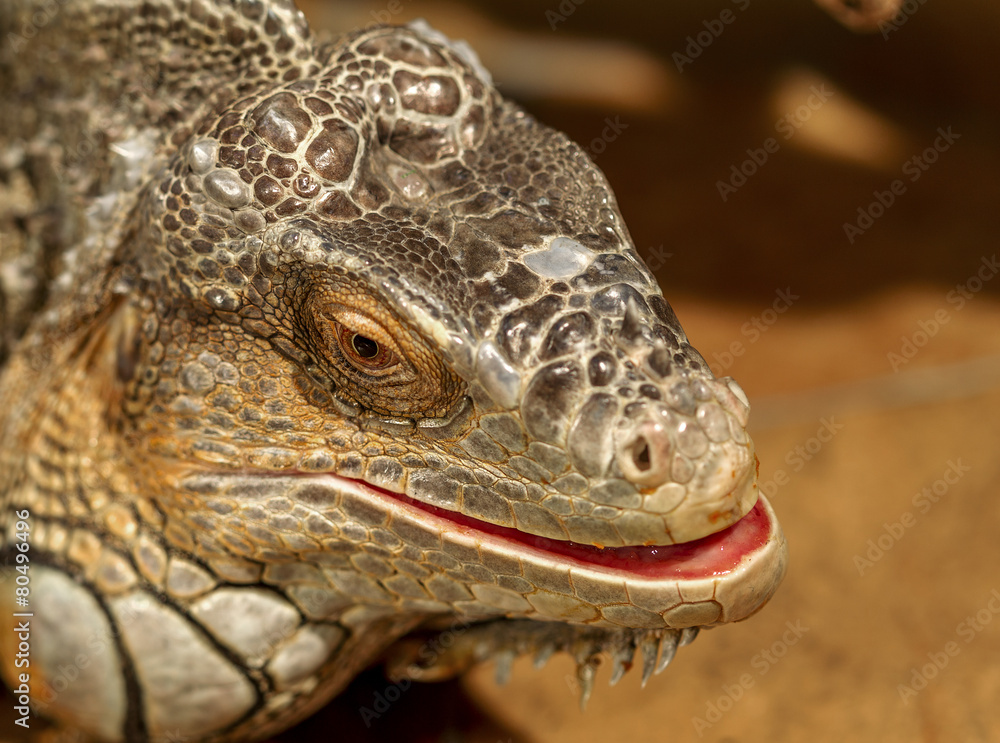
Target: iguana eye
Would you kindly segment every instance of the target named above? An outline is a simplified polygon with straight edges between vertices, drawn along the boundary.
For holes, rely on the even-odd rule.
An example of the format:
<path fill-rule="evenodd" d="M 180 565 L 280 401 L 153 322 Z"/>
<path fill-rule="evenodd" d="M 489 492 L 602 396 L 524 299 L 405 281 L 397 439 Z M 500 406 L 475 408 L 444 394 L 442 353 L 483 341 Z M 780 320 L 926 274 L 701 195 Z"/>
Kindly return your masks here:
<path fill-rule="evenodd" d="M 331 282 L 313 287 L 301 305 L 301 327 L 305 334 L 303 339 L 311 348 L 313 357 L 325 373 L 329 374 L 339 396 L 352 400 L 373 413 L 387 417 L 439 417 L 451 410 L 464 393 L 464 384 L 422 338 L 383 305 L 354 286 Z"/>
<path fill-rule="evenodd" d="M 394 352 L 374 339 L 360 333 L 341 323 L 337 323 L 339 346 L 346 359 L 357 368 L 362 371 L 373 371 L 387 369 L 398 364 L 398 360 Z"/>

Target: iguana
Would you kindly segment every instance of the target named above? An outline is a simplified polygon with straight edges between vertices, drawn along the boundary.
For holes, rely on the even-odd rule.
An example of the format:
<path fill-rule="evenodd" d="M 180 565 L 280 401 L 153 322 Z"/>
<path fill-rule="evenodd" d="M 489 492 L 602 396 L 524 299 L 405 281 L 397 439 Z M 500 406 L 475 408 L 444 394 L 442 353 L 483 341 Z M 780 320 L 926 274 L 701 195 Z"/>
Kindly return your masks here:
<path fill-rule="evenodd" d="M 505 669 L 515 654 L 570 652 L 587 696 L 599 653 L 611 655 L 613 682 L 628 669 L 638 648 L 645 678 L 664 667 L 698 628 L 743 619 L 769 599 L 783 576 L 787 547 L 772 510 L 758 490 L 746 395 L 732 379 L 715 379 L 636 252 L 605 177 L 579 147 L 499 94 L 473 52 L 425 26 L 367 28 L 323 44 L 287 0 L 15 0 L 0 6 L 0 238 L 0 364 L 0 520 L 6 580 L 0 588 L 3 669 L 8 685 L 39 713 L 96 741 L 241 741 L 271 736 L 313 713 L 373 662 L 386 662 L 396 678 L 435 678 L 492 657 Z M 417 642 L 460 624 L 449 647 Z"/>

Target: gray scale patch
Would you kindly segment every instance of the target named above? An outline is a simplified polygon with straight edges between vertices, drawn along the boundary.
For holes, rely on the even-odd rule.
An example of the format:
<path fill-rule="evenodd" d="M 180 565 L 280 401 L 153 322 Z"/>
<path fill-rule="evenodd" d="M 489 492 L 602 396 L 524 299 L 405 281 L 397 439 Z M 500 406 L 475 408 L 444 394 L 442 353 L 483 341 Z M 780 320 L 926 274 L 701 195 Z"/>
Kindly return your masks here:
<path fill-rule="evenodd" d="M 651 523 L 662 523 L 660 517 L 638 511 L 624 511 L 614 519 L 614 525 L 621 537 L 624 544 L 641 544 L 649 538 Z M 663 535 L 668 533 L 664 525 L 659 529 Z"/>
<path fill-rule="evenodd" d="M 620 537 L 611 524 L 605 521 L 597 521 L 590 517 L 572 516 L 564 520 L 565 528 L 569 535 L 570 540 L 583 544 L 606 546 L 620 545 Z"/>
<path fill-rule="evenodd" d="M 281 532 L 297 532 L 301 530 L 302 526 L 300 520 L 291 514 L 280 514 L 272 516 L 268 521 L 268 524 L 273 530 Z M 283 534 L 281 538 L 287 542 L 287 539 Z"/>
<path fill-rule="evenodd" d="M 374 542 L 369 542 L 361 545 L 361 549 L 370 554 L 383 559 L 390 560 L 394 557 L 395 553 L 394 551 Z"/>
<path fill-rule="evenodd" d="M 659 487 L 652 493 L 643 497 L 643 509 L 655 513 L 668 513 L 678 506 L 684 500 L 687 491 L 682 485 L 675 483 L 668 483 Z"/>
<path fill-rule="evenodd" d="M 428 594 L 422 586 L 410 576 L 406 575 L 395 575 L 380 581 L 390 592 L 399 597 L 415 599 L 424 599 L 428 598 Z"/>
<path fill-rule="evenodd" d="M 216 169 L 204 176 L 202 184 L 206 195 L 218 204 L 225 207 L 234 209 L 251 205 L 253 199 L 253 195 L 249 185 L 244 183 L 236 171 L 229 169 Z"/>
<path fill-rule="evenodd" d="M 526 443 L 523 431 L 519 421 L 514 416 L 505 413 L 484 415 L 480 420 L 480 427 L 496 442 L 511 452 L 520 452 L 525 449 Z"/>
<path fill-rule="evenodd" d="M 493 585 L 478 584 L 471 587 L 472 592 L 478 601 L 494 609 L 511 612 L 526 612 L 531 611 L 531 606 L 523 596 L 513 591 Z"/>
<path fill-rule="evenodd" d="M 609 521 L 613 520 L 622 514 L 621 509 L 608 506 L 596 506 L 591 513 L 592 517 Z"/>
<path fill-rule="evenodd" d="M 663 628 L 664 620 L 659 614 L 634 606 L 624 604 L 602 607 L 601 612 L 604 618 L 615 624 L 630 628 Z"/>
<path fill-rule="evenodd" d="M 442 575 L 437 575 L 424 583 L 427 589 L 434 598 L 449 603 L 471 599 L 472 595 L 463 583 L 457 582 Z"/>
<path fill-rule="evenodd" d="M 520 576 L 502 575 L 497 577 L 497 585 L 522 595 L 529 594 L 535 589 L 530 583 Z"/>
<path fill-rule="evenodd" d="M 221 588 L 198 600 L 191 608 L 191 612 L 219 642 L 229 647 L 247 659 L 248 664 L 255 666 L 260 665 L 271 655 L 277 645 L 292 634 L 299 624 L 299 614 L 290 604 L 277 597 L 274 593 L 251 587 L 241 588 Z"/>
<path fill-rule="evenodd" d="M 214 651 L 183 616 L 140 593 L 112 600 L 111 606 L 144 692 L 145 713 L 148 731 L 152 738 L 180 735 L 194 737 L 206 736 L 229 725 L 242 717 L 256 701 L 256 690 L 243 674 Z"/>
<path fill-rule="evenodd" d="M 308 625 L 301 628 L 278 648 L 267 668 L 279 691 L 293 687 L 316 673 L 326 662 L 343 641 L 345 637 L 344 631 L 337 627 Z"/>
<path fill-rule="evenodd" d="M 473 583 L 485 585 L 489 585 L 495 583 L 495 574 L 480 563 L 465 563 L 462 567 L 462 571 Z"/>
<path fill-rule="evenodd" d="M 304 521 L 304 528 L 308 533 L 318 537 L 328 536 L 336 533 L 333 524 L 327 519 L 315 513 L 307 517 Z"/>
<path fill-rule="evenodd" d="M 553 474 L 545 470 L 535 461 L 526 457 L 516 456 L 510 459 L 508 463 L 510 467 L 518 474 L 530 480 L 538 482 L 550 481 L 553 477 Z"/>
<path fill-rule="evenodd" d="M 355 604 L 357 600 L 348 595 L 332 589 L 301 585 L 296 585 L 286 590 L 287 594 L 307 618 L 318 621 L 334 619 L 347 608 Z"/>
<path fill-rule="evenodd" d="M 635 486 L 625 480 L 615 479 L 605 482 L 591 489 L 589 493 L 589 499 L 596 503 L 615 505 L 621 508 L 635 509 L 641 507 L 642 497 L 636 490 Z"/>
<path fill-rule="evenodd" d="M 588 575 L 579 570 L 570 568 L 570 574 L 576 595 L 584 601 L 599 606 L 614 604 L 626 604 L 630 602 L 624 580 L 610 576 L 595 574 Z"/>
<path fill-rule="evenodd" d="M 496 482 L 493 487 L 501 496 L 508 500 L 516 501 L 517 500 L 524 500 L 528 497 L 527 488 L 523 483 L 510 480 L 503 479 Z"/>
<path fill-rule="evenodd" d="M 213 576 L 201 567 L 182 559 L 171 558 L 167 572 L 166 587 L 168 592 L 179 598 L 192 598 L 200 595 L 214 588 L 217 583 Z"/>
<path fill-rule="evenodd" d="M 432 574 L 426 566 L 403 557 L 397 557 L 391 561 L 397 571 L 419 578 L 424 578 Z"/>
<path fill-rule="evenodd" d="M 366 575 L 362 575 L 352 570 L 327 570 L 326 574 L 329 580 L 338 591 L 354 598 L 354 603 L 378 604 L 383 605 L 391 605 L 395 603 L 394 597 L 387 592 L 375 581 Z"/>
<path fill-rule="evenodd" d="M 287 562 L 266 565 L 262 579 L 269 584 L 283 586 L 295 584 L 310 584 L 322 586 L 326 582 L 320 570 L 312 565 L 296 562 Z"/>
<path fill-rule="evenodd" d="M 683 381 L 679 381 L 672 386 L 667 392 L 665 400 L 670 407 L 686 415 L 695 415 L 697 408 L 697 404 L 689 385 Z"/>
<path fill-rule="evenodd" d="M 214 139 L 205 139 L 194 143 L 190 149 L 187 160 L 189 166 L 194 174 L 202 174 L 206 173 L 215 166 L 219 145 Z"/>
<path fill-rule="evenodd" d="M 500 350 L 493 341 L 485 341 L 480 345 L 477 357 L 477 369 L 478 379 L 492 399 L 500 406 L 507 409 L 515 408 L 520 398 L 521 379 L 519 374 L 503 356 Z"/>
<path fill-rule="evenodd" d="M 482 430 L 476 429 L 458 443 L 474 460 L 498 463 L 506 460 L 507 454 L 501 447 Z"/>
<path fill-rule="evenodd" d="M 426 503 L 451 510 L 457 510 L 461 493 L 461 486 L 456 481 L 440 472 L 424 469 L 412 473 L 409 478 L 410 492 L 412 496 Z"/>
<path fill-rule="evenodd" d="M 133 587 L 136 583 L 138 578 L 129 561 L 117 553 L 107 549 L 103 552 L 94 575 L 94 581 L 103 593 L 111 595 L 123 592 Z"/>
<path fill-rule="evenodd" d="M 703 403 L 697 408 L 696 420 L 706 435 L 712 442 L 721 443 L 729 439 L 730 434 L 728 416 L 718 405 L 710 403 Z"/>
<path fill-rule="evenodd" d="M 539 442 L 533 442 L 528 448 L 528 457 L 536 461 L 543 467 L 555 475 L 561 474 L 569 465 L 569 461 L 563 449 L 562 448 Z"/>
<path fill-rule="evenodd" d="M 679 454 L 675 455 L 671 464 L 671 477 L 676 483 L 683 484 L 690 482 L 695 473 L 695 468 L 692 462 Z"/>
<path fill-rule="evenodd" d="M 352 564 L 361 572 L 380 578 L 391 576 L 397 571 L 384 560 L 371 554 L 363 553 L 354 555 L 350 559 Z"/>
<path fill-rule="evenodd" d="M 571 498 L 566 497 L 559 495 L 550 495 L 541 502 L 541 506 L 552 513 L 565 516 L 573 513 L 573 502 Z"/>
<path fill-rule="evenodd" d="M 463 488 L 462 507 L 462 512 L 489 522 L 506 526 L 514 527 L 514 521 L 511 510 L 511 505 L 505 502 L 489 489 L 479 486 L 467 486 Z"/>
<path fill-rule="evenodd" d="M 557 516 L 535 504 L 527 502 L 516 502 L 511 504 L 516 521 L 516 526 L 519 530 L 561 540 L 569 538 L 569 534 Z"/>
<path fill-rule="evenodd" d="M 424 561 L 428 564 L 434 565 L 446 570 L 454 570 L 460 567 L 460 562 L 451 556 L 439 551 L 432 551 L 427 553 Z"/>
<path fill-rule="evenodd" d="M 575 240 L 561 236 L 553 239 L 547 248 L 525 254 L 523 259 L 525 264 L 533 271 L 543 277 L 555 279 L 569 279 L 583 272 L 593 261 L 596 254 Z"/>
<path fill-rule="evenodd" d="M 578 473 L 571 473 L 551 483 L 553 487 L 561 493 L 570 494 L 583 494 L 589 489 L 589 481 L 584 477 Z"/>
<path fill-rule="evenodd" d="M 482 559 L 482 564 L 494 573 L 498 574 L 521 575 L 522 571 L 521 566 L 521 560 L 514 556 L 487 550 L 483 552 Z"/>
<path fill-rule="evenodd" d="M 688 457 L 695 459 L 700 457 L 708 451 L 709 441 L 707 437 L 700 427 L 689 421 L 685 421 L 680 425 L 677 438 L 677 444 L 680 451 Z"/>
<path fill-rule="evenodd" d="M 569 572 L 561 569 L 555 569 L 547 565 L 538 565 L 529 561 L 525 561 L 522 567 L 524 578 L 540 589 L 544 589 L 548 591 L 569 596 L 575 593 L 573 582 Z"/>
<path fill-rule="evenodd" d="M 584 373 L 575 358 L 552 363 L 535 373 L 528 385 L 520 405 L 521 413 L 527 430 L 537 439 L 541 441 L 560 445 L 564 442 L 574 409 L 580 397 L 584 382 Z"/>
<path fill-rule="evenodd" d="M 234 220 L 237 227 L 244 232 L 248 234 L 253 234 L 262 230 L 266 227 L 267 223 L 265 217 L 257 209 L 242 209 L 234 213 Z"/>
<path fill-rule="evenodd" d="M 113 639 L 116 634 L 103 611 L 89 591 L 61 572 L 42 566 L 32 568 L 31 604 L 34 617 L 31 621 L 31 670 L 33 676 L 46 676 L 53 681 L 60 675 L 60 668 L 70 667 L 77 676 L 59 692 L 59 704 L 72 714 L 79 727 L 111 741 L 121 741 L 126 711 L 126 692 L 121 670 L 121 659 Z M 2 584 L 3 589 L 13 593 L 12 582 Z M 18 619 L 11 620 L 16 628 Z"/>

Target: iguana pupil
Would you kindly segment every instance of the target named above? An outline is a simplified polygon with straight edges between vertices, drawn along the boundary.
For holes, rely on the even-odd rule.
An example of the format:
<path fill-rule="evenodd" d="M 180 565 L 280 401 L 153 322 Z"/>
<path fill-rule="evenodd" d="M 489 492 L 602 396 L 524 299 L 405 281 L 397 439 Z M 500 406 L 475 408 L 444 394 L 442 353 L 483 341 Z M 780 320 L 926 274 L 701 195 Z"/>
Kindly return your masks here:
<path fill-rule="evenodd" d="M 376 341 L 358 334 L 353 334 L 351 341 L 351 346 L 355 353 L 362 358 L 368 359 L 376 357 L 379 352 L 379 345 Z"/>

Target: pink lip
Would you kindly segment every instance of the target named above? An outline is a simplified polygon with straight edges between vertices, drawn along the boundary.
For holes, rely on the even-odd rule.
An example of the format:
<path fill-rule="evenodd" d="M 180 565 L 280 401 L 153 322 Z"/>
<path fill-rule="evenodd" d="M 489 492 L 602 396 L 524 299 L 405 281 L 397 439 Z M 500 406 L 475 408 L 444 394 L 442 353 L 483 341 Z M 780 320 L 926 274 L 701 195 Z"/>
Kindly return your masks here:
<path fill-rule="evenodd" d="M 544 555 L 550 560 L 556 555 L 563 562 L 572 562 L 591 568 L 596 567 L 651 579 L 699 579 L 726 574 L 735 570 L 744 559 L 763 547 L 771 536 L 772 524 L 762 499 L 739 521 L 718 532 L 690 542 L 672 545 L 610 547 L 604 548 L 536 536 L 512 528 L 491 524 L 460 513 L 426 504 L 404 495 L 388 491 L 355 479 L 357 484 L 436 518 L 450 522 L 450 528 L 471 537 L 490 542 L 506 542 L 520 551 Z"/>

